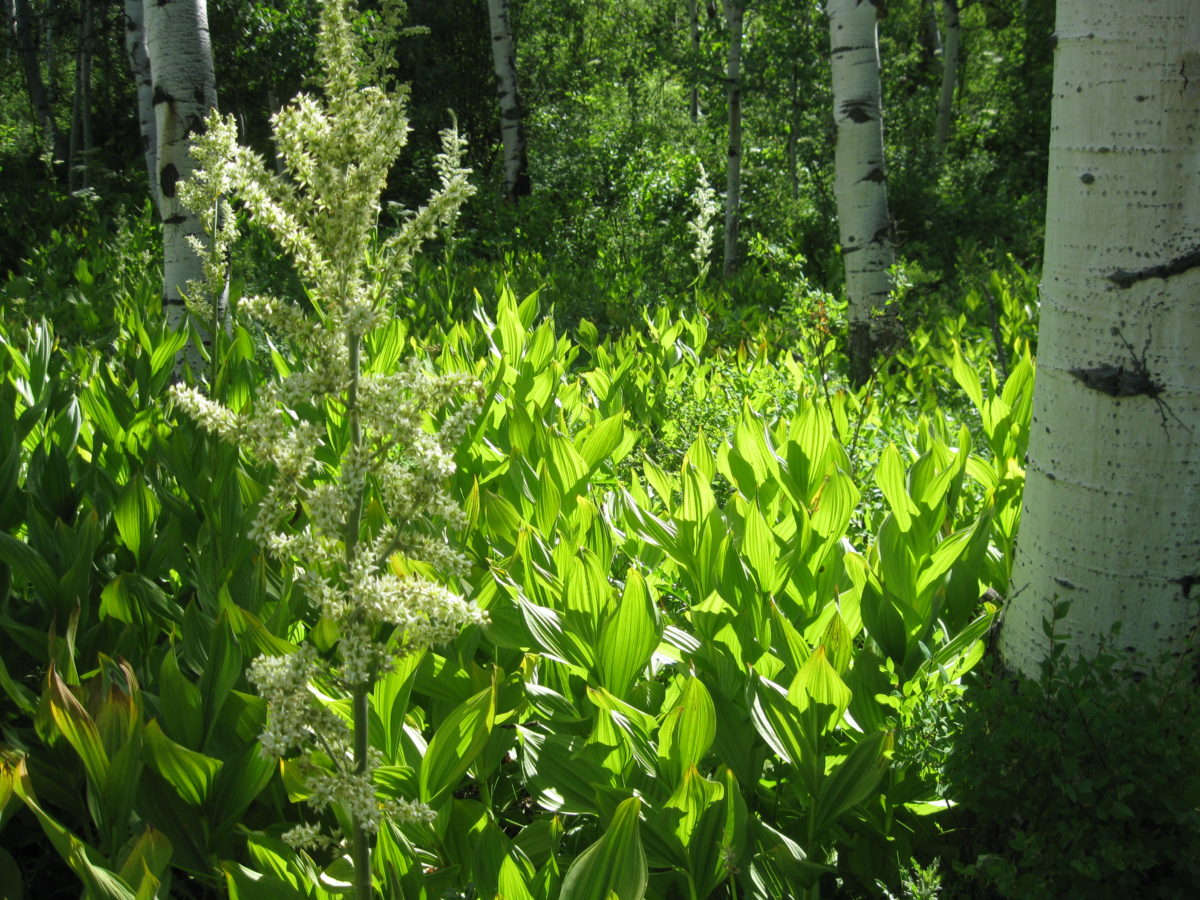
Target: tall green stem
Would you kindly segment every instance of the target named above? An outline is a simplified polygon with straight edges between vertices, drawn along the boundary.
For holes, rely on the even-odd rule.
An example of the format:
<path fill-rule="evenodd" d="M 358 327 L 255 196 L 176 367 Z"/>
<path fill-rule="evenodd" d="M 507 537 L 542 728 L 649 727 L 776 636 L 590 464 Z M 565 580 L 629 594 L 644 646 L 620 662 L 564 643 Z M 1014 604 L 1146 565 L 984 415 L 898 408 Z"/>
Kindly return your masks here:
<path fill-rule="evenodd" d="M 372 900 L 373 896 L 370 848 L 370 837 L 357 815 L 353 823 L 352 855 L 355 873 L 355 895 L 358 900 Z M 369 685 L 364 682 L 355 686 L 353 690 L 353 733 L 355 773 L 359 775 L 363 774 L 367 768 L 368 741 Z"/>
<path fill-rule="evenodd" d="M 354 773 L 360 776 L 368 771 L 369 683 L 364 681 L 353 686 L 352 698 Z M 357 457 L 362 445 L 361 419 L 357 396 L 361 371 L 361 336 L 348 331 L 347 338 L 350 380 L 347 392 L 347 416 L 349 421 L 351 450 Z M 370 849 L 370 837 L 360 818 L 356 815 L 353 822 L 352 856 L 355 873 L 355 895 L 358 900 L 372 900 L 373 896 Z M 347 521 L 344 541 L 348 571 L 353 566 L 360 530 L 365 485 L 355 495 Z"/>

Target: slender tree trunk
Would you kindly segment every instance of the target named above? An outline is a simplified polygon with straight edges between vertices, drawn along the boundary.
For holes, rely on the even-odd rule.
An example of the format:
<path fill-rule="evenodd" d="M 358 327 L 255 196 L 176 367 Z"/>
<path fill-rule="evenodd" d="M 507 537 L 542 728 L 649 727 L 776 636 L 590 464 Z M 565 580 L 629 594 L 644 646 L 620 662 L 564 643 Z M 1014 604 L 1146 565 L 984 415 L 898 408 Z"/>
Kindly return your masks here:
<path fill-rule="evenodd" d="M 28 0 L 6 0 L 6 10 L 25 74 L 26 82 L 35 120 L 39 128 L 44 148 L 52 152 L 56 170 L 62 175 L 69 155 L 67 143 L 55 120 L 51 102 L 42 73 L 35 33 Z"/>
<path fill-rule="evenodd" d="M 789 175 L 790 195 L 792 200 L 797 200 L 799 196 L 798 140 L 800 117 L 799 72 L 798 64 L 794 59 L 791 66 L 790 87 L 790 112 L 788 124 L 787 156 Z"/>
<path fill-rule="evenodd" d="M 828 0 L 827 9 L 830 25 L 834 112 L 837 134 L 835 168 L 835 188 L 848 303 L 850 374 L 853 383 L 860 386 L 869 378 L 873 357 L 894 336 L 894 312 L 888 304 L 892 284 L 890 268 L 895 264 L 887 199 L 882 121 L 880 67 L 875 6 L 866 0 Z"/>
<path fill-rule="evenodd" d="M 724 275 L 727 279 L 736 271 L 738 264 L 738 230 L 740 214 L 741 171 L 742 159 L 742 129 L 741 100 L 742 96 L 741 57 L 745 4 L 744 0 L 724 0 L 729 36 L 727 67 L 728 126 L 727 175 L 724 246 Z"/>
<path fill-rule="evenodd" d="M 530 193 L 531 187 L 528 171 L 527 149 L 523 123 L 523 111 L 518 84 L 515 54 L 508 0 L 488 0 L 488 8 L 501 123 L 505 180 L 504 194 L 507 201 L 514 203 L 521 197 Z"/>
<path fill-rule="evenodd" d="M 157 178 L 157 138 L 150 62 L 147 50 L 143 0 L 125 0 L 125 49 L 137 92 L 139 130 L 146 168 L 150 194 L 156 205 L 158 201 Z"/>
<path fill-rule="evenodd" d="M 943 46 L 942 60 L 943 64 L 940 94 L 936 122 L 935 136 L 936 146 L 940 149 L 944 148 L 949 139 L 954 116 L 953 109 L 959 74 L 961 35 L 958 0 L 943 0 L 945 42 Z"/>
<path fill-rule="evenodd" d="M 69 153 L 69 187 L 74 192 L 90 185 L 89 169 L 91 152 L 93 147 L 91 107 L 93 21 L 93 8 L 91 0 L 79 0 L 78 13 L 79 17 L 78 38 L 72 107 L 72 122 Z"/>
<path fill-rule="evenodd" d="M 1073 655 L 1091 655 L 1120 623 L 1110 649 L 1121 654 L 1195 653 L 1200 613 L 1200 218 L 1196 125 L 1200 118 L 1200 6 L 1193 0 L 1165 0 L 1152 4 L 1113 0 L 1058 0 L 1046 234 L 1038 366 L 1019 544 L 1000 639 L 1000 653 L 1007 667 L 1034 675 L 1050 650 L 1042 627 L 1057 602 L 1071 605 L 1056 627 Z"/>
<path fill-rule="evenodd" d="M 190 135 L 202 129 L 209 110 L 217 104 L 205 0 L 144 0 L 147 51 L 151 66 L 156 127 L 156 172 L 158 206 L 163 225 L 164 269 L 163 308 L 168 325 L 175 328 L 185 327 L 187 318 L 184 297 L 189 281 L 200 281 L 203 276 L 202 261 L 186 238 L 203 236 L 197 216 L 179 202 L 177 184 L 191 175 L 196 165 L 190 151 Z M 204 368 L 200 350 L 189 344 L 179 362 L 198 373 Z"/>
<path fill-rule="evenodd" d="M 690 79 L 692 83 L 690 91 L 690 118 L 693 123 L 698 123 L 700 112 L 698 78 L 700 55 L 700 31 L 699 4 L 698 0 L 687 0 L 691 44 L 690 65 Z"/>

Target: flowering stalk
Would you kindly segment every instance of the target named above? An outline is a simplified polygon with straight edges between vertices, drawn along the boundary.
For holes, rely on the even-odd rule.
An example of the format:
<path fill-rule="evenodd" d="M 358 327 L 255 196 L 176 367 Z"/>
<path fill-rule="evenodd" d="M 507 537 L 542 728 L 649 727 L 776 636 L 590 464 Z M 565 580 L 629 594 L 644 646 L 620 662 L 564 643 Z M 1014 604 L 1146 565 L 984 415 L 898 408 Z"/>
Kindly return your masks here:
<path fill-rule="evenodd" d="M 220 357 L 220 340 L 228 322 L 229 278 L 229 259 L 238 235 L 235 218 L 228 198 L 233 186 L 230 170 L 224 164 L 227 146 L 236 145 L 236 129 L 232 121 L 213 117 L 207 130 L 194 138 L 192 153 L 199 167 L 179 188 L 180 201 L 185 207 L 195 211 L 203 236 L 187 235 L 186 240 L 202 263 L 202 279 L 187 282 L 184 294 L 189 312 L 206 322 L 212 343 L 209 349 L 209 386 L 215 388 L 217 361 Z"/>
<path fill-rule="evenodd" d="M 483 621 L 482 613 L 435 581 L 415 576 L 403 560 L 419 560 L 450 576 L 463 572 L 466 560 L 437 535 L 438 529 L 461 524 L 463 516 L 444 488 L 456 446 L 475 411 L 460 405 L 433 431 L 426 421 L 476 386 L 466 377 L 433 375 L 412 360 L 401 372 L 374 372 L 364 354 L 365 336 L 390 318 L 385 304 L 423 241 L 449 225 L 472 190 L 461 162 L 464 144 L 454 129 L 442 132 L 443 150 L 437 162 L 441 188 L 374 250 L 372 244 L 387 174 L 407 136 L 403 99 L 367 84 L 370 71 L 349 23 L 348 0 L 332 0 L 323 7 L 319 51 L 324 74 L 322 98 L 300 95 L 274 118 L 275 139 L 286 170 L 278 176 L 257 156 L 236 143 L 231 122 L 213 118 L 208 133 L 225 137 L 205 166 L 221 166 L 231 191 L 291 254 L 314 306 L 312 315 L 270 297 L 248 297 L 240 307 L 288 339 L 296 357 L 290 375 L 262 387 L 252 409 L 233 411 L 189 388 L 174 389 L 176 403 L 205 427 L 274 467 L 276 474 L 255 516 L 251 535 L 294 572 L 320 620 L 337 630 L 336 648 L 323 659 L 309 643 L 290 656 L 256 658 L 248 675 L 268 704 L 268 721 L 260 740 L 265 753 L 282 755 L 299 750 L 291 765 L 307 774 L 310 805 L 319 810 L 336 803 L 349 814 L 357 897 L 372 897 L 370 842 L 383 817 L 426 821 L 432 811 L 410 800 L 376 797 L 372 776 L 379 760 L 368 744 L 369 695 L 373 684 L 397 657 L 450 639 L 467 623 Z M 349 725 L 324 703 L 312 684 L 318 675 L 350 695 L 352 715 Z M 284 836 L 298 846 L 326 841 L 315 824 L 295 827 Z M 393 646 L 379 639 L 390 632 Z"/>
<path fill-rule="evenodd" d="M 699 178 L 691 198 L 696 208 L 696 216 L 686 224 L 696 240 L 691 258 L 697 267 L 697 276 L 693 283 L 697 289 L 703 286 L 710 268 L 714 234 L 713 222 L 718 212 L 714 191 L 709 184 L 704 167 L 699 164 Z"/>

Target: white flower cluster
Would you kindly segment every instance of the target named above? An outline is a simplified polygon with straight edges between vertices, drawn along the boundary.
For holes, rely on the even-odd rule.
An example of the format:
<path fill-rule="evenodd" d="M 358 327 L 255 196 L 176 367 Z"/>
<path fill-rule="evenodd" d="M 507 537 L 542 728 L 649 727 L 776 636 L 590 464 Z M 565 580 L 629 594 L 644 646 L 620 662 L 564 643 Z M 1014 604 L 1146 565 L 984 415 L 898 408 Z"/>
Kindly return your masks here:
<path fill-rule="evenodd" d="M 232 119 L 223 119 L 213 116 L 206 130 L 195 137 L 190 150 L 199 165 L 191 177 L 179 186 L 180 202 L 195 212 L 205 237 L 187 234 L 186 239 L 202 262 L 203 280 L 188 282 L 186 292 L 188 308 L 207 323 L 215 323 L 219 328 L 226 286 L 230 254 L 237 237 L 236 221 L 228 198 L 233 186 L 231 172 L 225 164 L 230 148 L 236 145 L 236 128 Z"/>
<path fill-rule="evenodd" d="M 393 234 L 373 249 L 382 190 L 408 131 L 403 97 L 363 84 L 368 76 L 347 14 L 348 0 L 332 0 L 323 7 L 319 55 L 325 72 L 323 97 L 301 96 L 274 117 L 275 140 L 284 164 L 283 176 L 267 170 L 258 156 L 238 145 L 232 120 L 213 115 L 204 138 L 203 167 L 188 196 L 217 210 L 207 220 L 213 247 L 227 248 L 232 218 L 223 198 L 232 194 L 291 253 L 313 306 L 311 314 L 271 297 L 248 297 L 240 307 L 283 341 L 285 375 L 265 385 L 247 407 L 232 410 L 191 387 L 173 389 L 175 404 L 202 426 L 275 470 L 255 517 L 250 536 L 287 564 L 318 614 L 337 629 L 336 650 L 326 660 L 307 644 L 294 654 L 254 659 L 247 675 L 268 704 L 268 720 L 261 737 L 264 753 L 283 756 L 300 750 L 297 766 L 306 772 L 311 804 L 320 810 L 334 801 L 350 812 L 356 828 L 374 832 L 382 815 L 423 822 L 432 814 L 418 803 L 377 797 L 371 775 L 378 762 L 354 737 L 366 725 L 356 708 L 350 727 L 313 686 L 315 679 L 362 700 L 370 684 L 391 665 L 395 655 L 451 640 L 465 624 L 484 622 L 484 614 L 455 592 L 411 571 L 432 569 L 452 578 L 463 573 L 466 561 L 444 540 L 445 529 L 461 524 L 464 517 L 444 486 L 453 469 L 453 451 L 477 411 L 460 400 L 479 388 L 469 377 L 438 375 L 414 361 L 396 373 L 372 373 L 363 359 L 366 334 L 390 318 L 386 303 L 422 242 L 448 226 L 472 190 L 462 163 L 464 143 L 454 128 L 442 133 L 443 151 L 437 164 L 441 185 L 427 205 L 403 220 Z M 292 828 L 287 838 L 301 846 L 319 841 L 315 825 Z"/>
<path fill-rule="evenodd" d="M 707 276 L 711 264 L 710 258 L 714 240 L 714 221 L 718 212 L 714 189 L 708 184 L 706 171 L 701 163 L 699 167 L 699 179 L 691 199 L 696 208 L 696 216 L 688 222 L 688 228 L 694 236 L 696 241 L 691 258 L 698 268 L 697 284 L 702 284 Z"/>

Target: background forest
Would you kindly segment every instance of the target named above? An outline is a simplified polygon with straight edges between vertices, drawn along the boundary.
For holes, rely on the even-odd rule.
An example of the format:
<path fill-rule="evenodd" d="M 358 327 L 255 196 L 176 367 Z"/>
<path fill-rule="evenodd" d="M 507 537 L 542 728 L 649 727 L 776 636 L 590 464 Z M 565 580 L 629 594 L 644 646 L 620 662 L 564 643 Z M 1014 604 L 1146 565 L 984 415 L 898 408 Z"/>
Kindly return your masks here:
<path fill-rule="evenodd" d="M 855 350 L 839 224 L 834 86 L 828 11 L 812 0 L 410 0 L 406 5 L 298 0 L 207 0 L 217 109 L 191 150 L 199 167 L 181 194 L 203 230 L 187 328 L 171 329 L 172 216 L 160 210 L 163 168 L 146 159 L 144 102 L 130 65 L 138 0 L 5 0 L 9 27 L 0 42 L 0 898 L 463 898 L 1178 897 L 1200 887 L 1200 750 L 1191 670 L 1134 677 L 1104 651 L 1074 661 L 1060 627 L 1068 602 L 1045 617 L 1042 675 L 1018 679 L 992 659 L 998 616 L 1010 581 L 1033 399 L 1053 68 L 1054 0 L 870 0 L 877 16 L 885 161 L 866 180 L 887 184 L 887 302 L 871 315 L 889 325 L 865 356 Z M 506 7 L 519 100 L 495 52 L 499 8 Z"/>

